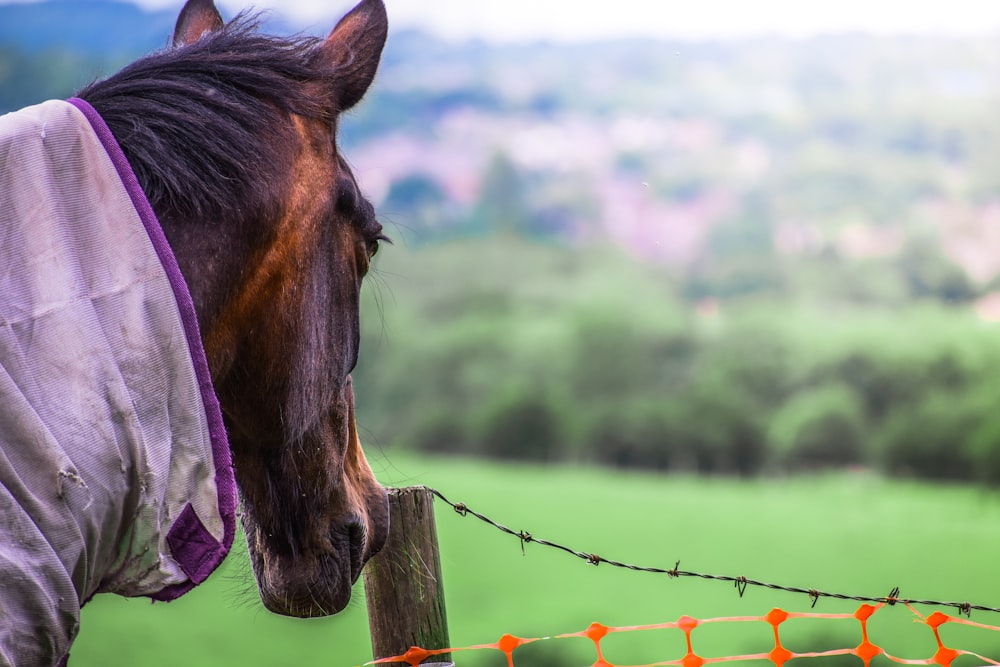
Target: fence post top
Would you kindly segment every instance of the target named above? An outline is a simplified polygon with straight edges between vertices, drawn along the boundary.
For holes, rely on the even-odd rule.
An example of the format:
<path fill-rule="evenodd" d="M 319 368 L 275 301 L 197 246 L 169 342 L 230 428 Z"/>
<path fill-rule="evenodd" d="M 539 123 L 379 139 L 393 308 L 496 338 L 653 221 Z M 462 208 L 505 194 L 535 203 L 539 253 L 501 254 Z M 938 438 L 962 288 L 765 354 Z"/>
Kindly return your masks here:
<path fill-rule="evenodd" d="M 416 485 L 418 486 L 400 487 L 388 487 L 386 490 L 390 496 L 397 496 L 417 494 L 422 494 L 430 496 L 433 495 L 433 490 L 426 486 Z M 430 663 L 422 663 L 425 664 L 432 664 Z"/>

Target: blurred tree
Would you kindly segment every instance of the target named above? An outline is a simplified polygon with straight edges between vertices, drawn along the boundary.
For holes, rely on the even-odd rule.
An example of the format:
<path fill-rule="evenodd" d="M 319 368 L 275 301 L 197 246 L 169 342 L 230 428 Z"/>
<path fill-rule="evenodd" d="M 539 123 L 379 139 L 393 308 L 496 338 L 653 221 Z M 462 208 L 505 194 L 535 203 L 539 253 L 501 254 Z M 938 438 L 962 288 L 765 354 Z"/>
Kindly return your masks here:
<path fill-rule="evenodd" d="M 765 295 L 775 297 L 787 293 L 788 287 L 783 264 L 774 247 L 774 231 L 769 203 L 759 195 L 749 195 L 741 202 L 739 214 L 731 216 L 716 223 L 709 229 L 702 256 L 689 270 L 686 277 L 685 294 L 689 299 L 697 301 L 709 297 L 728 299 Z"/>
<path fill-rule="evenodd" d="M 814 379 L 819 380 L 824 377 L 840 380 L 853 390 L 861 400 L 866 416 L 876 422 L 886 418 L 897 411 L 906 409 L 923 394 L 923 385 L 920 380 L 920 371 L 910 360 L 894 358 L 873 346 L 866 349 L 846 349 L 829 366 L 825 365 L 816 369 Z"/>
<path fill-rule="evenodd" d="M 750 258 L 766 259 L 774 255 L 774 235 L 769 204 L 760 194 L 746 196 L 740 204 L 739 213 L 713 225 L 709 231 L 706 246 L 706 252 L 713 260 L 721 262 L 737 258 Z M 689 187 L 700 187 L 696 182 Z"/>
<path fill-rule="evenodd" d="M 975 479 L 993 486 L 1000 485 L 1000 416 L 995 409 L 990 409 L 983 416 L 982 422 L 971 432 L 968 442 L 969 453 L 974 463 Z M 993 403 L 991 408 L 997 404 Z"/>
<path fill-rule="evenodd" d="M 560 421 L 547 395 L 536 387 L 513 392 L 495 398 L 487 408 L 479 436 L 480 452 L 493 458 L 551 462 L 562 458 L 565 450 Z"/>
<path fill-rule="evenodd" d="M 797 392 L 794 397 L 777 411 L 771 421 L 768 436 L 775 462 L 787 470 L 800 470 L 863 463 L 865 455 L 866 426 L 862 407 L 855 393 L 843 385 L 826 385 Z"/>
<path fill-rule="evenodd" d="M 983 415 L 977 406 L 965 396 L 953 396 L 932 393 L 909 410 L 894 412 L 879 434 L 879 453 L 883 469 L 889 474 L 919 477 L 936 480 L 972 480 L 976 474 L 975 460 L 968 443 L 969 434 L 981 421 Z M 985 449 L 980 455 L 985 459 L 988 451 L 985 445 L 980 445 Z"/>
<path fill-rule="evenodd" d="M 29 54 L 0 44 L 0 114 L 51 99 L 66 99 L 100 71 L 99 63 L 73 52 L 58 50 L 48 51 L 41 54 Z"/>
<path fill-rule="evenodd" d="M 456 221 L 449 198 L 439 183 L 429 175 L 418 173 L 411 173 L 393 182 L 384 201 L 380 206 L 380 213 L 389 217 L 414 234 L 418 242 L 423 243 L 438 241 L 455 233 Z"/>
<path fill-rule="evenodd" d="M 942 254 L 940 241 L 918 238 L 909 241 L 899 255 L 898 264 L 900 272 L 906 279 L 912 296 L 916 299 L 931 299 L 947 302 L 967 302 L 976 297 L 977 292 L 966 273 Z"/>
<path fill-rule="evenodd" d="M 508 156 L 502 150 L 494 153 L 483 173 L 478 200 L 469 216 L 469 224 L 472 229 L 484 231 L 488 233 L 501 233 L 519 236 L 529 236 L 531 214 L 528 207 L 525 187 L 518 169 Z"/>
<path fill-rule="evenodd" d="M 440 206 L 447 197 L 438 182 L 426 174 L 416 173 L 411 173 L 392 183 L 384 203 L 384 208 L 391 212 L 399 211 L 403 212 L 418 211 L 426 207 Z"/>
<path fill-rule="evenodd" d="M 689 450 L 681 424 L 683 417 L 669 397 L 637 397 L 600 410 L 592 411 L 588 425 L 585 446 L 588 459 L 613 467 L 663 471 L 668 470 L 693 471 L 696 467 L 696 454 Z"/>

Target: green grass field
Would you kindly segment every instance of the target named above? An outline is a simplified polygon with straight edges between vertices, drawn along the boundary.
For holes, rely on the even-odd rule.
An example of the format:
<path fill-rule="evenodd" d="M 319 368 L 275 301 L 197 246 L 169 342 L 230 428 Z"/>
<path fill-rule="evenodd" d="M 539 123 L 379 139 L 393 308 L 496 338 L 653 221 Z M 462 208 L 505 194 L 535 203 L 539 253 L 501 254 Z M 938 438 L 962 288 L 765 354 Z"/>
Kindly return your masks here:
<path fill-rule="evenodd" d="M 996 565 L 1000 544 L 1000 495 L 977 488 L 888 481 L 862 472 L 752 481 L 630 474 L 580 468 L 501 465 L 483 462 L 394 455 L 371 457 L 382 482 L 394 485 L 427 484 L 517 530 L 624 562 L 668 568 L 679 560 L 683 570 L 747 577 L 782 584 L 857 595 L 883 596 L 899 585 L 902 597 L 967 601 L 1000 607 L 1000 581 Z M 692 617 L 760 615 L 777 606 L 789 611 L 810 611 L 809 597 L 751 588 L 741 598 L 731 584 L 595 567 L 563 553 L 528 544 L 523 557 L 519 541 L 439 503 L 437 517 L 453 646 L 494 641 L 502 635 L 545 636 L 581 630 L 595 620 L 608 625 L 645 625 Z M 174 666 L 240 665 L 353 667 L 371 659 L 361 586 L 347 612 L 330 619 L 303 621 L 274 617 L 260 607 L 242 546 L 205 585 L 172 604 L 99 596 L 84 609 L 81 634 L 72 654 L 72 667 L 117 665 Z M 928 630 L 914 622 L 911 613 L 900 607 L 880 611 L 872 622 L 872 640 L 904 658 L 928 658 L 935 646 Z M 606 659 L 625 666 L 682 657 L 681 635 L 676 630 L 612 635 L 605 642 Z M 704 657 L 768 650 L 773 644 L 768 625 L 746 623 L 711 625 L 694 630 L 695 650 Z M 855 622 L 799 620 L 782 627 L 785 644 L 797 651 L 856 645 L 861 638 Z M 585 640 L 548 641 L 525 648 L 517 667 L 591 665 L 594 653 Z M 946 643 L 1000 657 L 1000 632 L 945 626 L 941 632 Z M 469 652 L 455 656 L 458 667 L 505 665 L 499 653 Z M 814 612 L 852 612 L 859 604 L 821 599 Z M 977 611 L 972 620 L 1000 626 L 1000 615 Z M 976 664 L 965 657 L 957 665 Z"/>

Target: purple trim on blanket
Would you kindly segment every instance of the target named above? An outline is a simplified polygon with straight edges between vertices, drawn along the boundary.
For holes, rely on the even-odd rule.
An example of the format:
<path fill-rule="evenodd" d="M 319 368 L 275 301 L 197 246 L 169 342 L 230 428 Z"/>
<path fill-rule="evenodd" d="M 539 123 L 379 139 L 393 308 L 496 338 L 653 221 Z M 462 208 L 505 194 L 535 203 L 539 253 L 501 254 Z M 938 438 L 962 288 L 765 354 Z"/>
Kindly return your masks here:
<path fill-rule="evenodd" d="M 217 564 L 212 561 L 218 543 L 200 521 L 192 505 L 188 503 L 168 533 L 167 541 L 173 555 L 185 573 L 195 585 L 202 583 L 214 570 Z"/>
<path fill-rule="evenodd" d="M 179 597 L 202 581 L 219 565 L 228 553 L 234 540 L 237 495 L 230 450 L 219 403 L 215 392 L 203 347 L 194 306 L 186 283 L 157 218 L 126 157 L 108 126 L 90 104 L 79 98 L 72 98 L 67 101 L 84 114 L 110 157 L 152 242 L 170 282 L 179 310 L 205 410 L 213 452 L 220 515 L 224 523 L 224 538 L 220 545 L 203 526 L 191 506 L 187 506 L 168 533 L 168 543 L 181 568 L 192 581 L 167 587 L 151 597 L 156 600 L 170 601 Z M 184 538 L 197 538 L 192 543 L 183 544 Z"/>

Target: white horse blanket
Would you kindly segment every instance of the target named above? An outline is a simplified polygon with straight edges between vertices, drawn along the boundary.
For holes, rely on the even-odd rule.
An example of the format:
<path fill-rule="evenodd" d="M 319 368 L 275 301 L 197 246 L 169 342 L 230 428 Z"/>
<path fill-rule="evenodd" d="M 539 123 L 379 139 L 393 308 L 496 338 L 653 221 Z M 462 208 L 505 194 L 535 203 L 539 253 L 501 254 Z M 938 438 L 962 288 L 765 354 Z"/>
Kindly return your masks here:
<path fill-rule="evenodd" d="M 104 122 L 85 101 L 51 101 L 0 117 L 0 664 L 41 666 L 64 663 L 78 630 L 81 605 L 101 591 L 170 601 L 204 580 L 225 557 L 234 537 L 236 494 L 227 439 L 202 348 L 190 295 L 157 221 L 122 152 Z"/>

